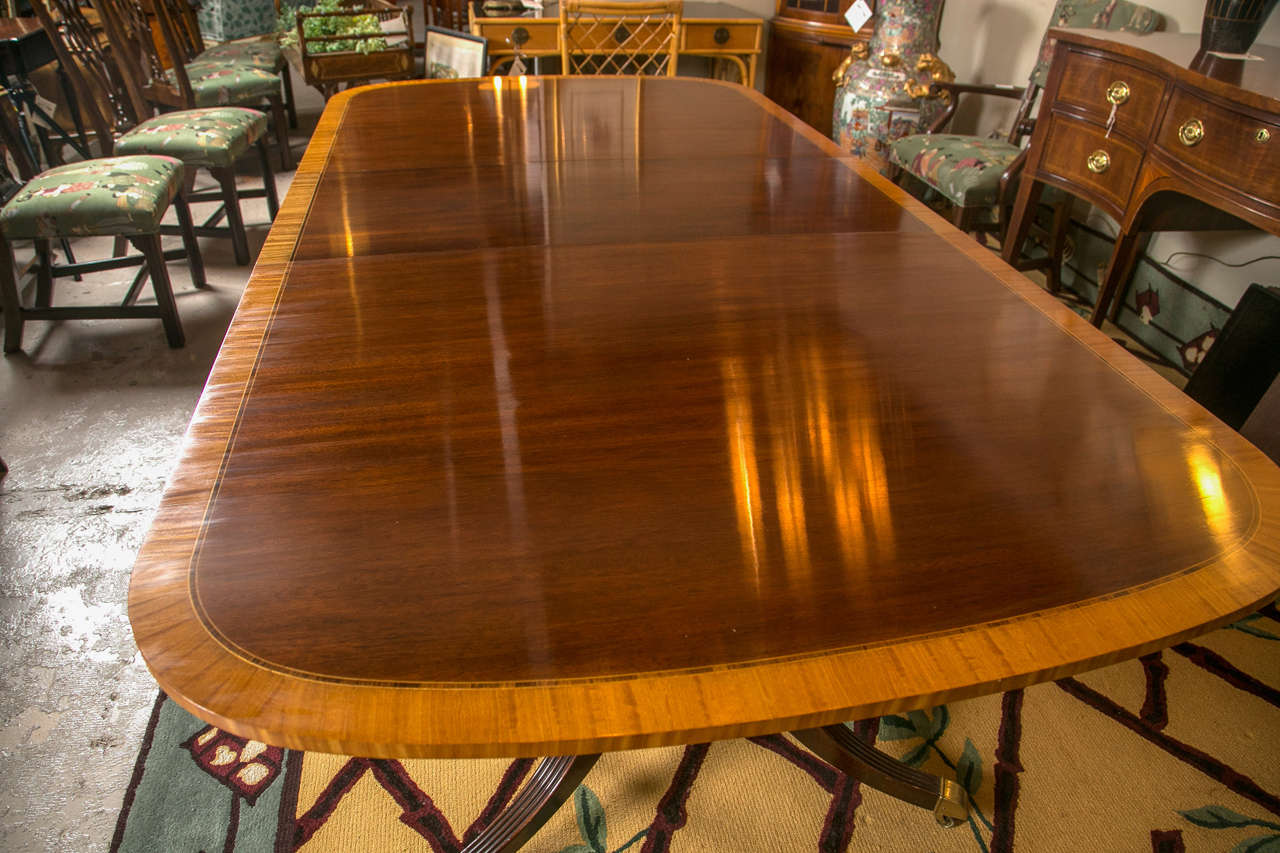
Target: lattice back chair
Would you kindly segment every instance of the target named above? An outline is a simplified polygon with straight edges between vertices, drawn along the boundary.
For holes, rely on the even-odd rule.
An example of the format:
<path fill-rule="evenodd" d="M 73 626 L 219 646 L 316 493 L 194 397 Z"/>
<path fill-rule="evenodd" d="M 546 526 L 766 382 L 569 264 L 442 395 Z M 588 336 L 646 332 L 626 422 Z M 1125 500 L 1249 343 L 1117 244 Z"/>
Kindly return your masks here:
<path fill-rule="evenodd" d="M 177 158 L 144 155 L 101 158 L 61 165 L 38 173 L 20 140 L 19 115 L 7 94 L 0 98 L 0 142 L 12 158 L 25 184 L 0 208 L 0 300 L 5 324 L 4 351 L 20 350 L 26 320 L 160 318 L 170 347 L 182 347 L 185 341 L 166 265 L 166 258 L 187 257 L 194 285 L 205 287 L 204 271 L 187 204 L 182 196 L 183 166 Z M 53 306 L 53 278 L 127 267 L 142 266 L 119 306 Z M 54 266 L 50 242 L 57 237 L 124 237 L 142 254 Z M 36 290 L 33 307 L 22 305 L 12 251 L 14 240 L 33 240 L 36 252 Z M 183 231 L 184 251 L 165 252 L 160 244 L 160 222 L 172 203 Z M 143 283 L 150 277 L 156 305 L 135 305 Z"/>
<path fill-rule="evenodd" d="M 219 208 L 196 231 L 197 235 L 230 238 L 237 263 L 249 263 L 248 241 L 239 200 L 243 197 L 266 197 L 270 218 L 274 218 L 278 205 L 274 177 L 265 140 L 267 125 L 265 113 L 234 106 L 172 112 L 156 117 L 154 107 L 144 97 L 139 76 L 116 62 L 116 53 L 103 46 L 76 0 L 32 0 L 33 6 L 51 40 L 60 62 L 90 110 L 86 110 L 104 154 L 157 154 L 179 158 L 188 171 L 188 186 L 192 184 L 194 170 L 207 169 L 218 183 L 218 190 L 187 191 L 185 198 L 191 202 L 216 202 Z M 257 148 L 264 183 L 260 189 L 237 189 L 235 163 L 252 148 Z M 225 215 L 229 225 L 217 225 Z M 166 225 L 162 230 L 167 233 L 173 229 Z"/>
<path fill-rule="evenodd" d="M 291 127 L 296 127 L 297 123 L 291 76 L 287 70 L 288 62 L 277 40 L 231 41 L 207 47 L 200 26 L 198 16 L 199 4 L 181 0 L 154 0 L 165 7 L 172 26 L 176 45 L 186 63 L 210 63 L 248 66 L 272 72 L 280 76 L 283 89 L 283 99 Z"/>
<path fill-rule="evenodd" d="M 608 0 L 562 0 L 559 9 L 562 73 L 573 75 L 675 75 L 682 6 L 680 0 L 664 2 L 612 2 Z"/>
<path fill-rule="evenodd" d="M 161 109 L 189 109 L 235 106 L 256 108 L 267 104 L 275 130 L 281 166 L 286 171 L 292 170 L 293 162 L 282 95 L 280 74 L 246 64 L 198 61 L 187 64 L 176 61 L 167 70 L 152 38 L 151 19 L 158 24 L 166 50 L 172 58 L 183 55 L 168 10 L 162 2 L 148 8 L 144 0 L 93 0 L 106 28 L 113 52 L 122 71 L 133 75 L 144 98 Z"/>
<path fill-rule="evenodd" d="M 1003 241 L 1026 152 L 1024 145 L 1034 129 L 1034 114 L 1041 91 L 1047 79 L 1054 40 L 1045 32 L 1035 66 L 1025 87 L 935 82 L 929 92 L 949 99 L 948 106 L 926 133 L 904 137 L 889 144 L 890 177 L 900 181 L 908 174 L 941 196 L 950 205 L 952 222 L 963 230 L 973 232 L 981 242 L 987 233 L 995 233 Z M 1163 23 L 1163 17 L 1151 8 L 1125 0 L 1057 0 L 1048 27 L 1122 30 L 1141 34 L 1157 30 Z M 1010 130 L 1002 139 L 942 133 L 954 115 L 961 95 L 987 95 L 1020 99 Z M 1057 290 L 1069 210 L 1062 194 L 1045 196 L 1056 200 L 1049 236 L 1049 258 L 1019 261 L 1019 269 L 1045 268 L 1050 289 Z"/>

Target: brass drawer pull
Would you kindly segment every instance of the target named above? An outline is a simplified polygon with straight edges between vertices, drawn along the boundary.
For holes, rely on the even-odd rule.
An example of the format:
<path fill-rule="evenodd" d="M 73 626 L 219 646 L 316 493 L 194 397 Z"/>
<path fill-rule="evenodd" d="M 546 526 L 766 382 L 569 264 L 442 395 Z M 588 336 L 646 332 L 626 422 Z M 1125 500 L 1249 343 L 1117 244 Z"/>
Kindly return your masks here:
<path fill-rule="evenodd" d="M 1188 147 L 1194 146 L 1201 142 L 1204 136 L 1204 125 L 1200 120 L 1192 118 L 1188 120 L 1181 125 L 1178 132 L 1178 137 L 1181 143 Z"/>
<path fill-rule="evenodd" d="M 1260 144 L 1265 144 L 1271 139 L 1271 132 L 1266 128 L 1259 128 L 1255 134 L 1254 139 Z"/>
<path fill-rule="evenodd" d="M 1106 151 L 1099 149 L 1088 155 L 1087 162 L 1087 166 L 1089 170 L 1097 174 L 1101 174 L 1107 171 L 1111 164 L 1111 159 Z"/>
<path fill-rule="evenodd" d="M 1122 81 L 1114 81 L 1106 90 L 1106 100 L 1113 105 L 1118 106 L 1124 104 L 1129 98 L 1131 93 L 1129 85 Z"/>

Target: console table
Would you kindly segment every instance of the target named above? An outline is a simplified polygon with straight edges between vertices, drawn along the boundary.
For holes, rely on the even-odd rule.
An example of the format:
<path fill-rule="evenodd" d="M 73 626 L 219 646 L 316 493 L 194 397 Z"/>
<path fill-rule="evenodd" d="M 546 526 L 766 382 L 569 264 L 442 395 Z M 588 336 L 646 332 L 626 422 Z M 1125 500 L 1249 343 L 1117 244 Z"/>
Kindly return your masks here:
<path fill-rule="evenodd" d="M 1251 51 L 1261 59 L 1237 62 L 1229 68 L 1234 84 L 1187 70 L 1199 44 L 1199 35 L 1155 33 L 1135 38 L 1124 34 L 1055 29 L 1056 51 L 1004 249 L 1006 261 L 1018 257 L 1043 186 L 1055 186 L 1087 200 L 1118 220 L 1121 228 L 1090 320 L 1098 327 L 1129 275 L 1147 232 L 1163 230 L 1217 230 L 1252 226 L 1280 235 L 1280 48 L 1258 45 Z"/>
<path fill-rule="evenodd" d="M 723 3 L 685 2 L 681 21 L 678 52 L 679 56 L 700 56 L 731 61 L 738 67 L 744 85 L 754 88 L 756 67 L 762 44 L 763 19 L 745 10 Z M 481 7 L 473 2 L 470 7 L 470 32 L 487 39 L 491 70 L 519 55 L 532 58 L 560 56 L 559 23 L 556 3 L 548 3 L 540 16 L 536 11 L 520 15 L 486 16 Z"/>

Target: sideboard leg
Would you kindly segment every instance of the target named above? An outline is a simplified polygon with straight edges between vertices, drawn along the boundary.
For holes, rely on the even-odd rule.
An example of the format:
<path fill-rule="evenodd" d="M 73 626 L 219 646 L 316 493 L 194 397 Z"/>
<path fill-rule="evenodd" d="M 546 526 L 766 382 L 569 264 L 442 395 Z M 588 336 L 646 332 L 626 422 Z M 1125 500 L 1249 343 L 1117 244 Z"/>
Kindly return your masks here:
<path fill-rule="evenodd" d="M 820 728 L 795 731 L 791 733 L 798 741 L 821 758 L 848 775 L 876 789 L 908 803 L 932 810 L 939 824 L 948 828 L 957 826 L 968 820 L 968 801 L 966 793 L 957 782 L 914 769 L 869 746 L 845 725 L 831 725 Z"/>
<path fill-rule="evenodd" d="M 557 756 L 542 759 L 529 781 L 505 810 L 463 849 L 462 853 L 513 853 L 527 843 L 573 793 L 600 756 L 594 754 L 579 756 Z"/>

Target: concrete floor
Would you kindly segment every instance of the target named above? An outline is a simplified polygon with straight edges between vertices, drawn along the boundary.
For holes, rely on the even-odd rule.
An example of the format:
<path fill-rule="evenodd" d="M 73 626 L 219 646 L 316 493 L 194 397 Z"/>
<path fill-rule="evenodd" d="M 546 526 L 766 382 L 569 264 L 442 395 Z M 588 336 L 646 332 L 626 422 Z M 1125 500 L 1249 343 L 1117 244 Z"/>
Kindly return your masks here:
<path fill-rule="evenodd" d="M 0 483 L 0 741 L 0 850 L 93 853 L 107 850 L 157 688 L 134 645 L 125 606 L 130 569 L 178 454 L 182 436 L 252 267 L 235 265 L 229 240 L 205 238 L 200 241 L 211 290 L 194 290 L 184 261 L 169 264 L 187 345 L 178 351 L 167 347 L 159 320 L 27 322 L 23 351 L 0 359 L 0 455 L 11 469 Z M 123 270 L 55 283 L 55 303 L 107 304 L 123 296 L 133 271 Z M 297 81 L 301 124 L 293 137 L 295 159 L 299 159 L 322 106 L 318 95 Z M 270 228 L 264 200 L 242 203 L 254 258 Z M 73 245 L 79 259 L 109 255 L 109 241 L 81 239 Z M 261 185 L 254 166 L 244 168 L 240 186 Z M 276 176 L 282 200 L 294 174 Z M 20 245 L 16 248 L 19 264 L 30 250 Z"/>

